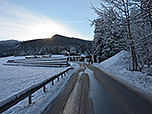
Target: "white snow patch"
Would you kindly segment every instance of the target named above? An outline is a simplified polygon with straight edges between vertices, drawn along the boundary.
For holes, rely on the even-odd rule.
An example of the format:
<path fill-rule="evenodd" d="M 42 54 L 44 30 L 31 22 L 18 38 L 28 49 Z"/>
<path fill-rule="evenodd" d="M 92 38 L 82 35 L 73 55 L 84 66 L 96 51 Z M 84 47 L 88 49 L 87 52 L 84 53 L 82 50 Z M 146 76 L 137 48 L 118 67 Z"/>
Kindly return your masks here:
<path fill-rule="evenodd" d="M 101 63 L 100 62 L 100 66 L 105 67 L 103 68 L 107 68 L 114 65 L 115 64 L 121 59 L 119 58 L 125 55 L 123 54 L 127 53 L 125 51 L 121 51 L 121 52 L 110 58 L 106 60 Z"/>
<path fill-rule="evenodd" d="M 32 67 L 14 66 L 10 66 L 2 65 L 9 59 L 14 59 L 17 57 L 8 57 L 4 58 L 0 58 L 0 101 L 9 96 L 13 96 L 11 95 L 19 91 L 29 87 L 30 86 L 40 82 L 48 78 L 53 76 L 58 73 L 64 70 L 66 67 L 59 68 L 47 67 Z"/>
<path fill-rule="evenodd" d="M 0 101 L 2 101 L 10 96 L 12 96 L 21 91 L 43 81 L 44 80 L 53 76 L 61 72 L 67 68 L 65 67 L 58 68 L 48 67 L 32 67 L 14 66 L 10 66 L 2 65 L 8 61 L 6 60 L 15 59 L 24 59 L 25 55 L 24 57 L 10 57 L 0 58 Z M 71 71 L 68 76 L 65 77 L 58 82 L 57 83 L 57 79 L 54 86 L 51 86 L 51 84 L 49 84 L 46 86 L 47 90 L 47 94 L 43 93 L 42 89 L 41 89 L 33 94 L 32 101 L 35 102 L 31 105 L 28 104 L 28 100 L 27 98 L 17 104 L 4 113 L 5 114 L 23 114 L 33 107 L 38 106 L 36 105 L 40 102 L 42 103 L 39 104 L 46 103 L 47 101 L 48 100 L 41 102 L 47 96 L 47 95 L 49 96 L 53 99 L 63 88 L 69 77 L 72 71 Z M 75 69 L 78 67 L 76 64 L 71 65 L 76 68 Z"/>

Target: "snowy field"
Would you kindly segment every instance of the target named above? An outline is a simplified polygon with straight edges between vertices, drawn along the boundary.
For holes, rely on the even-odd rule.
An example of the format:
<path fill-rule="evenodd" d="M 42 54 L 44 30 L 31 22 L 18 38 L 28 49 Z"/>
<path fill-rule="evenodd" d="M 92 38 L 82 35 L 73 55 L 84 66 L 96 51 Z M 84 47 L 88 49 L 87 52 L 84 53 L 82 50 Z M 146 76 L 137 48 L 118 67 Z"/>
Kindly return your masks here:
<path fill-rule="evenodd" d="M 12 66 L 2 65 L 8 61 L 6 60 L 15 59 L 22 59 L 25 57 L 6 57 L 4 58 L 0 58 L 0 101 L 1 101 L 6 98 L 13 95 L 14 94 L 33 85 L 42 81 L 61 72 L 67 68 L 67 67 L 56 68 L 52 67 L 32 67 L 16 66 Z M 24 113 L 32 107 L 28 105 L 27 99 L 25 99 L 25 100 L 21 102 L 16 106 L 5 112 L 5 114 L 11 113 L 12 114 L 22 114 Z M 53 87 L 48 87 L 52 85 L 50 83 L 47 88 L 48 94 L 55 94 L 51 96 L 53 97 L 53 96 L 55 97 L 64 84 L 65 84 L 69 77 L 68 76 L 63 79 L 59 80 L 61 81 L 56 83 Z M 33 96 L 38 96 L 33 98 L 34 100 L 34 104 L 39 104 L 37 102 L 41 101 L 41 99 L 45 96 L 41 89 Z M 33 105 L 35 106 L 37 105 Z"/>
<path fill-rule="evenodd" d="M 130 71 L 125 68 L 127 68 L 127 64 L 125 63 L 127 63 L 124 59 L 124 57 L 127 57 L 129 55 L 128 52 L 124 51 L 121 51 L 121 52 L 110 58 L 106 60 L 99 64 L 95 64 L 95 66 L 96 66 L 103 70 L 109 74 L 116 79 L 124 83 L 130 87 L 133 88 L 139 92 L 147 96 L 151 101 L 152 99 L 152 76 L 147 76 L 147 75 L 140 72 L 134 71 Z"/>

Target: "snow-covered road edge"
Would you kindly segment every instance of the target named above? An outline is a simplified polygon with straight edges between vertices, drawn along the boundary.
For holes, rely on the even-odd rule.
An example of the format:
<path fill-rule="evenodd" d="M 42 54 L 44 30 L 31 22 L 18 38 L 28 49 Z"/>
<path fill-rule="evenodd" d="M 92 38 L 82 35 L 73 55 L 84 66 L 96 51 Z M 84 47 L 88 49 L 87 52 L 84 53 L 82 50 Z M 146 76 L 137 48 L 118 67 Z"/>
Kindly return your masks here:
<path fill-rule="evenodd" d="M 100 70 L 101 70 L 111 78 L 116 81 L 130 90 L 142 97 L 144 97 L 144 99 L 145 99 L 152 103 L 152 94 L 147 92 L 147 91 L 144 90 L 137 86 L 136 86 L 133 84 L 120 78 L 114 74 L 112 74 L 106 71 L 106 73 L 101 67 Z M 97 66 L 96 64 L 95 66 L 99 68 L 98 64 Z"/>
<path fill-rule="evenodd" d="M 94 64 L 94 65 L 103 71 L 109 76 L 113 79 L 127 87 L 129 89 L 130 89 L 139 95 L 143 97 L 152 103 L 152 78 L 151 76 L 147 76 L 144 74 L 140 72 L 134 71 L 130 71 L 126 69 L 126 64 L 123 57 L 127 55 L 128 53 L 125 51 L 123 51 L 106 60 L 99 64 Z"/>
<path fill-rule="evenodd" d="M 25 114 L 41 114 L 52 101 L 58 96 L 61 91 L 63 91 L 66 84 L 72 75 L 73 73 L 77 71 L 79 66 L 77 64 L 73 64 L 72 67 L 74 65 L 74 69 L 67 74 L 69 75 L 67 75 L 65 80 L 61 82 L 59 82 L 58 87 L 58 89 L 53 89 L 55 90 L 50 93 L 36 105 L 30 108 Z"/>

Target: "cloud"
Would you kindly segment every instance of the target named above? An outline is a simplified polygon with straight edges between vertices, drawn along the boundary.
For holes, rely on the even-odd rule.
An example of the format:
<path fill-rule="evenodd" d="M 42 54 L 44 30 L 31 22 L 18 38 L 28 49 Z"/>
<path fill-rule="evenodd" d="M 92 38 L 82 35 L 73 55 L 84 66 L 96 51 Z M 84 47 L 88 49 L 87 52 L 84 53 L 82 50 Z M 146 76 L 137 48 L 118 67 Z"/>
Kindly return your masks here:
<path fill-rule="evenodd" d="M 51 19 L 43 15 L 29 10 L 25 8 L 10 2 L 6 1 L 1 1 L 0 8 L 0 40 L 5 39 L 11 39 L 22 40 L 20 41 L 26 40 L 42 38 L 49 38 L 55 34 L 59 34 L 71 37 L 77 37 L 85 39 L 87 39 L 87 37 L 66 26 L 66 25 Z M 83 23 L 80 21 L 70 21 L 67 23 Z"/>

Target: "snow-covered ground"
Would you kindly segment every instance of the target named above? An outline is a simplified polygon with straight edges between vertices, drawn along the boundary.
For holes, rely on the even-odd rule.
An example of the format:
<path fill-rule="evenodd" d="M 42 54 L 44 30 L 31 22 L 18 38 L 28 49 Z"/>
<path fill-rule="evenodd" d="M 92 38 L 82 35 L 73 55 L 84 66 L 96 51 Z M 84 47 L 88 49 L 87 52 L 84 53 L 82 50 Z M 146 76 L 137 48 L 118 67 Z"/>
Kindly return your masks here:
<path fill-rule="evenodd" d="M 10 66 L 2 65 L 8 61 L 6 60 L 15 59 L 22 59 L 25 57 L 6 57 L 4 58 L 0 58 L 0 101 L 10 96 L 31 86 L 59 73 L 66 69 L 66 67 L 57 68 L 49 67 L 33 67 L 15 66 Z M 42 99 L 48 95 L 50 98 L 50 95 L 52 99 L 59 93 L 64 86 L 66 82 L 69 78 L 69 76 L 66 76 L 58 82 L 53 86 L 50 84 L 47 85 L 47 94 L 44 94 L 41 89 L 32 96 L 34 96 L 32 99 L 34 103 L 35 104 L 29 105 L 28 104 L 28 100 L 26 99 L 22 101 L 7 111 L 6 110 L 5 114 L 23 114 L 30 109 L 32 108 L 30 107 L 36 107 Z M 41 102 L 40 104 L 42 104 Z"/>
<path fill-rule="evenodd" d="M 127 63 L 125 59 L 123 58 L 126 58 L 129 54 L 129 52 L 125 51 L 121 51 L 121 52 L 110 58 L 106 60 L 99 64 L 95 64 L 95 66 L 99 67 L 100 69 L 105 71 L 106 72 L 111 76 L 116 79 L 122 82 L 128 86 L 134 89 L 142 94 L 148 96 L 152 101 L 152 76 L 147 76 L 147 75 L 140 72 L 127 70 Z"/>

